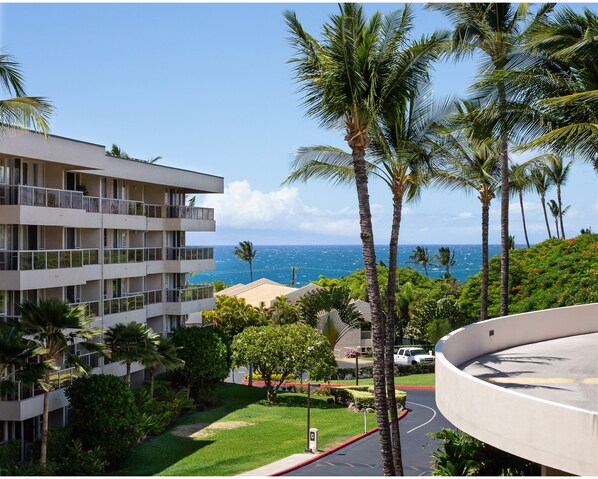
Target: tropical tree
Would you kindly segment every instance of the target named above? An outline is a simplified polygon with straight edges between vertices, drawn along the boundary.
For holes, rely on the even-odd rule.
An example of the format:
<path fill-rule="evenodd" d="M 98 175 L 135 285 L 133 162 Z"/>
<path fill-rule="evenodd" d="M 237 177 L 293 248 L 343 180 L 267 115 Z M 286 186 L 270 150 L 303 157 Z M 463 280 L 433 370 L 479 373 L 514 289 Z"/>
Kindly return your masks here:
<path fill-rule="evenodd" d="M 568 206 L 561 210 L 558 203 L 554 199 L 548 200 L 548 206 L 552 216 L 553 216 L 555 222 L 556 232 L 556 238 L 565 237 L 560 235 L 563 233 L 559 229 L 559 219 L 569 210 L 570 206 Z"/>
<path fill-rule="evenodd" d="M 13 57 L 4 53 L 0 53 L 0 83 L 11 97 L 0 100 L 0 122 L 2 129 L 11 128 L 26 128 L 45 133 L 49 130 L 49 120 L 54 108 L 46 98 L 27 96 L 24 90 L 24 83 L 20 67 Z"/>
<path fill-rule="evenodd" d="M 529 166 L 528 162 L 523 164 L 512 164 L 509 170 L 509 175 L 511 190 L 511 195 L 513 196 L 517 195 L 519 199 L 524 235 L 527 247 L 530 247 L 527 231 L 524 208 L 523 197 L 524 193 L 528 191 L 532 188 L 532 179 L 529 173 Z"/>
<path fill-rule="evenodd" d="M 366 162 L 366 168 L 370 176 L 381 179 L 389 188 L 392 194 L 393 209 L 389 249 L 388 277 L 386 287 L 386 351 L 386 373 L 387 393 L 392 424 L 398 424 L 394 391 L 394 372 L 395 308 L 397 284 L 398 241 L 404 202 L 412 202 L 418 199 L 422 188 L 429 181 L 432 161 L 430 137 L 435 135 L 435 126 L 448 108 L 448 104 L 434 105 L 426 81 L 421 81 L 427 71 L 424 67 L 436 57 L 442 36 L 434 36 L 421 42 L 413 42 L 400 53 L 405 57 L 411 55 L 420 59 L 404 77 L 405 84 L 421 82 L 410 98 L 404 99 L 402 103 L 389 108 L 374 126 L 371 134 L 372 140 L 367 150 L 372 160 Z M 334 184 L 351 183 L 355 181 L 352 155 L 338 148 L 326 146 L 298 149 L 291 172 L 285 183 L 300 180 L 306 181 L 311 178 L 321 178 L 329 180 Z M 398 426 L 392 426 L 393 444 L 399 444 Z M 395 446 L 394 456 L 400 454 Z"/>
<path fill-rule="evenodd" d="M 440 247 L 437 253 L 434 254 L 432 258 L 437 261 L 439 266 L 443 266 L 445 269 L 445 277 L 450 279 L 450 267 L 454 266 L 456 262 L 455 257 L 455 251 L 451 251 L 450 247 Z"/>
<path fill-rule="evenodd" d="M 444 138 L 439 146 L 444 157 L 444 166 L 436 171 L 436 181 L 439 186 L 454 189 L 460 189 L 468 193 L 477 192 L 482 208 L 482 282 L 480 306 L 480 320 L 487 320 L 488 310 L 488 245 L 489 223 L 489 210 L 491 202 L 495 197 L 500 186 L 500 165 L 498 153 L 497 142 L 486 136 L 487 132 L 479 129 L 479 125 L 472 125 L 459 132 L 445 134 Z"/>
<path fill-rule="evenodd" d="M 540 197 L 549 239 L 552 237 L 549 225 L 546 207 L 546 194 L 552 184 L 543 167 L 539 165 L 534 165 L 530 171 L 530 175 L 533 188 Z"/>
<path fill-rule="evenodd" d="M 45 351 L 37 344 L 24 336 L 22 331 L 16 326 L 4 322 L 0 322 L 0 398 L 5 398 L 6 395 L 13 394 L 18 381 L 33 383 L 40 381 L 44 376 L 46 364 L 30 361 Z"/>
<path fill-rule="evenodd" d="M 296 53 L 292 59 L 295 75 L 301 86 L 308 115 L 318 119 L 324 127 L 343 130 L 352 155 L 359 210 L 360 228 L 369 300 L 372 314 L 372 332 L 374 351 L 374 377 L 375 405 L 380 435 L 382 461 L 385 475 L 403 474 L 400 453 L 394 454 L 387 420 L 388 408 L 386 396 L 385 363 L 385 333 L 380 293 L 376 270 L 376 262 L 365 157 L 366 150 L 370 143 L 372 127 L 390 105 L 397 105 L 412 92 L 400 81 L 409 64 L 417 63 L 418 58 L 408 58 L 408 65 L 401 61 L 400 53 L 406 41 L 406 35 L 411 28 L 409 7 L 384 16 L 376 12 L 368 21 L 360 5 L 347 3 L 339 5 L 339 13 L 333 14 L 323 28 L 320 41 L 306 32 L 293 11 L 286 11 L 284 15 Z"/>
<path fill-rule="evenodd" d="M 186 363 L 177 355 L 180 348 L 175 345 L 171 337 L 167 336 L 158 336 L 157 341 L 155 354 L 148 355 L 140 360 L 141 364 L 145 366 L 150 375 L 150 396 L 153 397 L 154 395 L 155 373 L 160 365 L 168 369 L 173 369 L 182 367 Z"/>
<path fill-rule="evenodd" d="M 418 264 L 423 267 L 425 273 L 428 278 L 429 276 L 427 268 L 428 264 L 431 264 L 431 257 L 428 248 L 422 246 L 418 246 L 412 251 L 412 255 L 408 256 L 412 263 Z"/>
<path fill-rule="evenodd" d="M 412 283 L 408 281 L 402 285 L 396 296 L 396 300 L 397 322 L 398 326 L 397 331 L 397 335 L 401 345 L 405 335 L 405 331 L 412 317 L 412 310 L 415 300 L 415 295 Z"/>
<path fill-rule="evenodd" d="M 253 260 L 257 252 L 254 248 L 252 242 L 248 241 L 243 241 L 239 243 L 239 246 L 234 248 L 233 254 L 243 261 L 248 262 L 250 271 L 250 282 L 254 281 L 253 280 L 252 271 L 252 266 Z"/>
<path fill-rule="evenodd" d="M 583 13 L 576 12 L 568 6 L 558 11 L 539 28 L 535 30 L 528 40 L 528 54 L 537 58 L 526 81 L 532 104 L 545 119 L 536 130 L 534 139 L 522 147 L 527 148 L 546 147 L 560 155 L 574 155 L 591 163 L 598 169 L 598 14 L 589 8 L 584 8 Z"/>
<path fill-rule="evenodd" d="M 106 153 L 112 156 L 126 159 L 130 159 L 130 157 L 122 148 L 115 144 L 112 144 L 111 148 L 110 150 L 106 150 Z"/>
<path fill-rule="evenodd" d="M 54 372 L 65 366 L 72 366 L 74 374 L 81 374 L 86 372 L 86 367 L 75 354 L 67 353 L 67 348 L 77 342 L 88 349 L 93 350 L 102 349 L 99 345 L 89 341 L 102 332 L 99 329 L 88 327 L 94 320 L 87 315 L 86 305 L 80 305 L 73 308 L 67 302 L 55 298 L 41 299 L 38 303 L 25 301 L 18 305 L 18 311 L 21 316 L 20 329 L 43 351 L 40 355 L 42 361 L 48 366 L 45 370 L 44 379 L 40 384 L 44 392 L 40 457 L 40 463 L 45 466 L 47 459 L 47 448 L 49 408 L 49 394 L 56 384 L 56 379 Z"/>
<path fill-rule="evenodd" d="M 350 295 L 349 289 L 343 286 L 334 286 L 330 288 L 321 288 L 307 293 L 299 299 L 298 304 L 303 322 L 309 325 L 318 327 L 329 341 L 331 349 L 351 330 L 365 326 L 365 321 L 362 314 L 356 307 Z"/>
<path fill-rule="evenodd" d="M 122 323 L 118 323 L 108 329 L 104 335 L 104 339 L 106 346 L 110 353 L 110 358 L 114 361 L 123 361 L 126 365 L 126 373 L 125 378 L 128 385 L 131 386 L 131 366 L 133 362 L 137 362 L 142 363 L 146 362 L 151 363 L 159 360 L 158 352 L 159 336 L 144 324 L 133 321 L 126 324 Z"/>
<path fill-rule="evenodd" d="M 520 94 L 517 90 L 509 90 L 501 72 L 519 68 L 518 63 L 511 60 L 518 55 L 530 32 L 536 29 L 553 8 L 551 4 L 540 6 L 532 19 L 528 22 L 529 4 L 493 3 L 433 3 L 426 7 L 445 13 L 454 26 L 449 52 L 458 59 L 476 53 L 481 53 L 487 59 L 481 66 L 480 74 L 489 81 L 480 83 L 484 88 L 477 93 L 484 102 L 483 114 L 492 116 L 495 120 L 495 128 L 499 142 L 501 186 L 501 296 L 500 309 L 501 315 L 508 315 L 509 279 L 509 251 L 508 247 L 509 225 L 509 140 L 514 124 L 521 121 L 520 115 L 513 115 L 511 109 L 514 99 L 510 96 Z"/>
<path fill-rule="evenodd" d="M 560 228 L 560 233 L 563 239 L 565 239 L 565 235 L 563 221 L 563 214 L 561 194 L 561 186 L 565 185 L 568 178 L 568 176 L 572 163 L 570 160 L 565 166 L 562 157 L 551 154 L 547 154 L 537 159 L 545 161 L 544 171 L 549 180 L 556 185 L 559 214 Z"/>

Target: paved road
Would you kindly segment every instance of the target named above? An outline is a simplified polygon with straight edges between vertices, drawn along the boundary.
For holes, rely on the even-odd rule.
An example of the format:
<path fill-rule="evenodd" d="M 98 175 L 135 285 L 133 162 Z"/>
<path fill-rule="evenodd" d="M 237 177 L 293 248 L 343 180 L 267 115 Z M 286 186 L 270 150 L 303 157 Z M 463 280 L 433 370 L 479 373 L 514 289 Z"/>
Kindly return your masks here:
<path fill-rule="evenodd" d="M 408 393 L 407 407 L 410 412 L 400 422 L 400 427 L 404 474 L 410 476 L 431 475 L 430 455 L 437 447 L 437 442 L 430 438 L 426 433 L 439 431 L 442 427 L 454 427 L 440 413 L 436 407 L 434 390 L 426 390 L 406 389 Z M 317 461 L 287 474 L 295 476 L 383 476 L 383 471 L 379 449 L 379 435 L 375 433 Z"/>

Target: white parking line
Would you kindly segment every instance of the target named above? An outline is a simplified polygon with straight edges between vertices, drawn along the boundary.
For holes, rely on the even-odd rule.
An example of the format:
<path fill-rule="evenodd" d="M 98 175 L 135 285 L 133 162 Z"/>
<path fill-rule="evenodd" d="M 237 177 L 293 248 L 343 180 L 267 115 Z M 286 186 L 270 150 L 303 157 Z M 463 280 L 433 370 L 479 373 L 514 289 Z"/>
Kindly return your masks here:
<path fill-rule="evenodd" d="M 437 413 L 434 409 L 428 406 L 413 402 L 409 403 L 412 404 L 423 407 L 432 411 L 433 413 L 432 417 L 426 422 L 420 425 L 415 427 L 408 431 L 407 430 L 407 434 L 408 434 L 428 424 L 436 417 Z"/>

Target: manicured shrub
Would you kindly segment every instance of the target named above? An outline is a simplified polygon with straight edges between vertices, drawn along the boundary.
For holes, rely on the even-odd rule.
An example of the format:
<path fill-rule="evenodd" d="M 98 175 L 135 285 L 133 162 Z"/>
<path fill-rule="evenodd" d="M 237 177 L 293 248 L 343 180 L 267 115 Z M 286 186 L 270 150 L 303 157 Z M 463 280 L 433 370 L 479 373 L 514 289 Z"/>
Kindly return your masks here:
<path fill-rule="evenodd" d="M 133 393 L 124 381 L 116 376 L 100 374 L 82 377 L 75 380 L 66 390 L 66 394 L 73 409 L 73 436 L 80 439 L 84 448 L 89 449 L 102 448 L 105 452 L 111 467 L 119 465 L 128 455 L 139 439 L 139 413 L 136 406 Z"/>
<path fill-rule="evenodd" d="M 220 382 L 227 376 L 230 366 L 227 356 L 227 348 L 218 334 L 210 327 L 177 328 L 172 337 L 174 344 L 180 348 L 179 357 L 185 361 L 185 366 L 175 371 L 173 375 L 178 378 L 189 388 L 190 394 L 199 407 L 208 407 L 214 405 L 217 399 L 216 384 Z"/>
<path fill-rule="evenodd" d="M 374 408 L 374 390 L 373 386 L 346 386 L 348 387 L 336 388 L 330 388 L 330 393 L 334 398 L 336 404 L 343 405 L 347 405 L 352 402 L 357 408 Z M 398 404 L 405 408 L 407 392 L 395 390 L 395 396 Z"/>
<path fill-rule="evenodd" d="M 253 375 L 253 380 L 256 381 L 262 381 L 263 377 L 260 373 L 254 372 Z M 273 374 L 272 376 L 272 380 L 277 382 L 281 380 L 282 374 Z M 286 376 L 285 381 L 294 381 L 296 378 L 294 374 L 288 374 L 290 375 Z M 249 374 L 244 374 L 244 380 L 249 380 Z"/>
<path fill-rule="evenodd" d="M 435 373 L 435 363 L 417 363 L 412 365 L 403 365 L 395 366 L 395 374 L 400 376 L 407 375 L 420 374 Z"/>

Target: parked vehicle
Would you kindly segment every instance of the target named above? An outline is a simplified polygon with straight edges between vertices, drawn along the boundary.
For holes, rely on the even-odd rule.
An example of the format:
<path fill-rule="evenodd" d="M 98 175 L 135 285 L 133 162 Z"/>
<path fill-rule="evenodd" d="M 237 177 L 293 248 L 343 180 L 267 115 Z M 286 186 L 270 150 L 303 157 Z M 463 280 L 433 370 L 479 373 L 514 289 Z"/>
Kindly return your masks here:
<path fill-rule="evenodd" d="M 429 354 L 421 348 L 413 347 L 409 347 L 405 348 L 400 348 L 397 354 L 394 355 L 394 363 L 397 365 L 410 365 L 420 363 L 433 363 L 435 360 L 434 356 Z"/>

